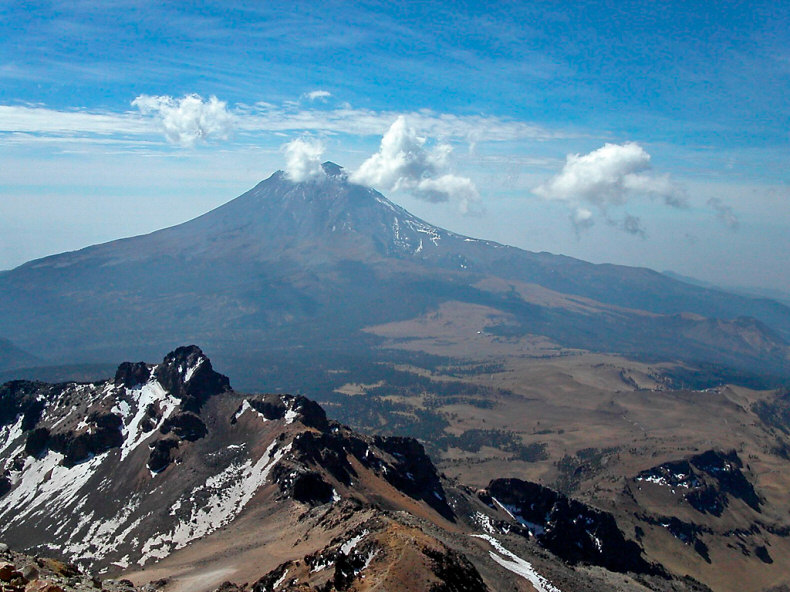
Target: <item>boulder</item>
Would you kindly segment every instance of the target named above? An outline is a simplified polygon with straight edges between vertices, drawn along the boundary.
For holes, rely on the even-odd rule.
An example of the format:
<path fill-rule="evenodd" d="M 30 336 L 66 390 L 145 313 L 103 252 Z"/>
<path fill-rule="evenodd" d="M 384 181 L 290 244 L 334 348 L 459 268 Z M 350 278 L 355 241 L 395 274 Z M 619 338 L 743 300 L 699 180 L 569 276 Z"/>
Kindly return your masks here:
<path fill-rule="evenodd" d="M 21 574 L 12 563 L 5 563 L 0 566 L 0 581 L 9 582 L 13 579 L 17 577 L 21 577 Z"/>
<path fill-rule="evenodd" d="M 31 581 L 37 579 L 39 576 L 39 572 L 36 566 L 32 564 L 26 564 L 20 571 L 21 574 L 26 580 Z"/>

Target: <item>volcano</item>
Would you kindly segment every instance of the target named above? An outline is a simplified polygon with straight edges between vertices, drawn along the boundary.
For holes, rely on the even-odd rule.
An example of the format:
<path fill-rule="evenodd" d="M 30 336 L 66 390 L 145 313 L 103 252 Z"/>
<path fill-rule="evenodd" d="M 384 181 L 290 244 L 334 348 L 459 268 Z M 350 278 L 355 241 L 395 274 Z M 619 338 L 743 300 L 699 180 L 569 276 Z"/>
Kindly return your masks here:
<path fill-rule="evenodd" d="M 789 377 L 787 340 L 790 336 L 790 308 L 770 300 L 749 298 L 687 284 L 647 269 L 593 264 L 564 256 L 531 252 L 450 232 L 417 218 L 376 191 L 351 182 L 341 166 L 327 162 L 319 178 L 297 183 L 280 171 L 232 201 L 189 222 L 148 234 L 35 260 L 0 275 L 0 336 L 46 365 L 110 362 L 117 359 L 148 358 L 181 343 L 200 343 L 247 388 L 260 387 L 256 367 L 273 352 L 342 352 L 364 357 L 375 351 L 383 339 L 367 328 L 418 319 L 449 302 L 484 308 L 496 319 L 487 330 L 496 337 L 539 335 L 562 347 L 726 366 L 745 371 Z"/>

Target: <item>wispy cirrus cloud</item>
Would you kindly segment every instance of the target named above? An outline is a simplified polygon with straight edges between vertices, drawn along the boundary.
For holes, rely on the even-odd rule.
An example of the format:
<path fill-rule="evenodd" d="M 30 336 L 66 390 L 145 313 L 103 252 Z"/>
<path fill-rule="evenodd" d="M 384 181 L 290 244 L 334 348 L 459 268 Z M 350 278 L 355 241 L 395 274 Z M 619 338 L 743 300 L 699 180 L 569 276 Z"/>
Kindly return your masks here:
<path fill-rule="evenodd" d="M 312 101 L 325 101 L 333 95 L 330 92 L 325 90 L 314 90 L 304 94 L 303 97 Z"/>
<path fill-rule="evenodd" d="M 36 134 L 67 135 L 109 135 L 113 134 L 132 135 L 145 135 L 153 133 L 156 128 L 151 122 L 144 120 L 132 113 L 120 113 L 72 110 L 70 111 L 50 109 L 42 106 L 30 106 L 24 105 L 16 106 L 0 105 L 0 132 L 16 132 Z"/>
<path fill-rule="evenodd" d="M 176 145 L 189 146 L 208 139 L 223 140 L 229 138 L 231 131 L 236 133 L 240 142 L 262 133 L 308 133 L 370 137 L 384 134 L 399 116 L 404 115 L 412 126 L 431 137 L 470 143 L 560 139 L 574 136 L 561 130 L 551 130 L 525 122 L 495 116 L 449 114 L 426 109 L 412 112 L 380 111 L 345 106 L 331 109 L 303 108 L 294 103 L 278 105 L 262 102 L 251 106 L 240 104 L 230 107 L 225 102 L 213 97 L 205 100 L 196 95 L 181 97 L 141 95 L 133 100 L 136 111 L 76 110 L 52 109 L 42 105 L 0 105 L 0 133 L 17 132 L 41 135 L 67 135 L 77 137 L 117 134 L 130 137 L 145 136 L 149 139 L 162 132 L 166 140 Z"/>

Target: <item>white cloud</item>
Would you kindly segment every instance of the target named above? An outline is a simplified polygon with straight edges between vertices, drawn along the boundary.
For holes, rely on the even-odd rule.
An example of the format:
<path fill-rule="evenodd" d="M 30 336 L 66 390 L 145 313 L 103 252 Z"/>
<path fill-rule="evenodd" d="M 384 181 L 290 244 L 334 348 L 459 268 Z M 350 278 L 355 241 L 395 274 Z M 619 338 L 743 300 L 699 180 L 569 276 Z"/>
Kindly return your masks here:
<path fill-rule="evenodd" d="M 662 199 L 666 205 L 674 207 L 686 207 L 685 192 L 667 175 L 656 175 L 651 173 L 650 155 L 637 143 L 630 142 L 621 145 L 608 143 L 602 147 L 585 155 L 569 154 L 561 172 L 533 190 L 535 194 L 545 199 L 566 202 L 574 211 L 571 218 L 577 231 L 593 225 L 593 214 L 584 204 L 593 206 L 609 220 L 609 209 L 625 205 L 634 199 L 643 196 Z M 632 234 L 646 235 L 640 219 L 627 214 L 621 221 L 614 221 L 616 226 Z"/>
<path fill-rule="evenodd" d="M 733 230 L 737 230 L 739 226 L 739 218 L 735 215 L 731 206 L 725 204 L 720 198 L 713 197 L 708 199 L 707 203 L 714 211 L 717 217 L 724 225 Z"/>
<path fill-rule="evenodd" d="M 198 94 L 191 94 L 179 99 L 164 95 L 160 96 L 141 95 L 134 99 L 131 104 L 139 109 L 143 115 L 153 115 L 158 118 L 168 141 L 184 146 L 192 146 L 199 141 L 205 141 L 211 138 L 228 139 L 233 126 L 233 115 L 228 111 L 226 102 L 218 100 L 214 95 L 205 101 Z"/>
<path fill-rule="evenodd" d="M 325 174 L 321 165 L 321 157 L 325 148 L 323 143 L 317 140 L 297 138 L 286 144 L 282 148 L 286 157 L 286 167 L 285 172 L 289 179 L 296 182 L 301 182 L 322 177 Z"/>
<path fill-rule="evenodd" d="M 453 148 L 447 144 L 439 144 L 430 148 L 426 147 L 427 139 L 418 135 L 416 130 L 408 124 L 405 117 L 400 115 L 382 137 L 379 151 L 367 159 L 350 177 L 353 182 L 372 186 L 391 191 L 405 190 L 422 199 L 433 202 L 444 202 L 452 199 L 458 203 L 460 210 L 464 213 L 468 212 L 471 205 L 479 199 L 479 195 L 473 182 L 468 178 L 455 175 L 449 172 L 449 156 Z"/>
<path fill-rule="evenodd" d="M 571 215 L 571 221 L 575 229 L 578 237 L 580 232 L 593 226 L 594 222 L 593 214 L 589 209 L 582 207 L 576 207 Z"/>
<path fill-rule="evenodd" d="M 324 90 L 315 90 L 304 94 L 303 96 L 311 101 L 319 100 L 324 102 L 333 95 L 329 92 Z"/>

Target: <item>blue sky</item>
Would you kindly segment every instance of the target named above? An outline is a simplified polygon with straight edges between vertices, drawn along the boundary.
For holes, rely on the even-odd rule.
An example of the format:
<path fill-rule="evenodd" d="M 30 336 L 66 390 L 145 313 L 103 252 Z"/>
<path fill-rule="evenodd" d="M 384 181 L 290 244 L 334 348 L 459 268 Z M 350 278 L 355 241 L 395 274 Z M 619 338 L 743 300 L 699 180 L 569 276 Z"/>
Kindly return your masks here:
<path fill-rule="evenodd" d="M 430 221 L 459 231 L 535 250 L 547 250 L 589 259 L 669 269 L 715 282 L 790 289 L 785 260 L 790 252 L 790 17 L 787 3 L 775 2 L 513 2 L 487 6 L 482 3 L 288 3 L 0 2 L 0 270 L 43 255 L 151 230 L 186 220 L 235 196 L 286 164 L 282 146 L 298 138 L 322 145 L 323 156 L 356 171 L 376 153 L 384 167 L 380 141 L 402 114 L 406 117 L 397 144 L 425 155 L 421 177 L 456 181 L 430 194 L 392 168 L 366 177 L 389 196 Z M 463 201 L 450 191 L 461 179 L 468 190 Z M 200 95 L 200 104 L 182 102 L 190 95 Z"/>

